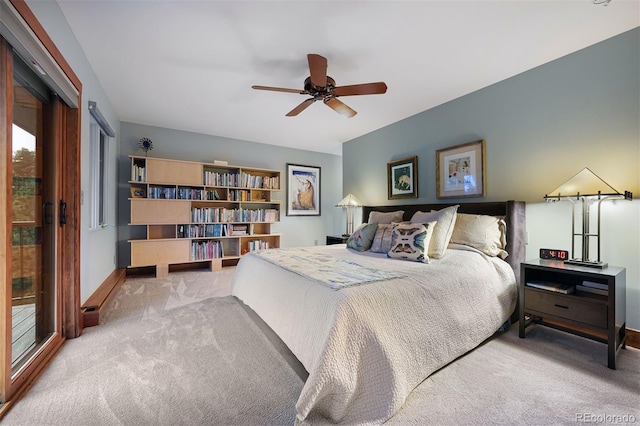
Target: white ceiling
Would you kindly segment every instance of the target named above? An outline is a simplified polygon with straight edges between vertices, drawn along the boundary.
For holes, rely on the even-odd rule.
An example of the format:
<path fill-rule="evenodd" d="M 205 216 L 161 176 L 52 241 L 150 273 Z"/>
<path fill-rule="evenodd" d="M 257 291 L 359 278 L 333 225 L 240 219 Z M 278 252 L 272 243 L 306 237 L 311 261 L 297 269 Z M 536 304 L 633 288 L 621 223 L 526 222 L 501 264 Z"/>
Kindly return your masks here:
<path fill-rule="evenodd" d="M 640 0 L 614 0 L 607 6 L 593 4 L 593 0 L 409 1 L 174 1 L 57 0 L 119 118 L 125 121 L 340 155 L 342 143 L 626 31 L 640 25 Z M 295 118 L 284 115 L 307 97 L 298 94 L 252 90 L 252 84 L 301 89 L 308 74 L 307 53 L 317 53 L 328 58 L 328 75 L 334 78 L 338 86 L 379 81 L 387 82 L 387 94 L 339 98 L 359 113 L 354 118 L 345 118 L 318 101 Z"/>

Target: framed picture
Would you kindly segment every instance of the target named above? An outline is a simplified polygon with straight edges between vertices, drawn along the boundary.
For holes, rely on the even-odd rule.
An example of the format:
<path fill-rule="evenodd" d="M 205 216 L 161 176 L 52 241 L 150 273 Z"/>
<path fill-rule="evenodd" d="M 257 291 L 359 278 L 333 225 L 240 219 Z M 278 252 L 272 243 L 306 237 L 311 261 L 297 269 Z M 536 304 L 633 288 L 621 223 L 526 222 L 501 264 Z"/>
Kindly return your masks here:
<path fill-rule="evenodd" d="M 436 195 L 438 199 L 451 198 L 482 197 L 486 195 L 485 152 L 485 139 L 471 142 L 442 149 L 436 151 Z"/>
<path fill-rule="evenodd" d="M 141 187 L 130 187 L 131 198 L 146 198 L 146 196 L 145 189 Z"/>
<path fill-rule="evenodd" d="M 320 207 L 321 181 L 321 171 L 320 167 L 308 166 L 292 164 L 287 164 L 287 192 L 286 197 L 287 201 L 286 216 L 319 216 L 321 213 Z"/>
<path fill-rule="evenodd" d="M 387 164 L 388 190 L 388 199 L 417 198 L 418 194 L 417 176 L 418 172 L 417 163 L 417 156 L 406 158 L 389 162 Z"/>

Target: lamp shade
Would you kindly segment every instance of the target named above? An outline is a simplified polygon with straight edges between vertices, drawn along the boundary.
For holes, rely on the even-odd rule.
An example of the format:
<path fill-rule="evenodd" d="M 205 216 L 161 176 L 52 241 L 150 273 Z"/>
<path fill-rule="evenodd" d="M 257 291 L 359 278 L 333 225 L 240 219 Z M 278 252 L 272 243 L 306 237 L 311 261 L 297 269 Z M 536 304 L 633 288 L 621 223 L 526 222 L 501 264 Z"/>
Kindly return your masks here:
<path fill-rule="evenodd" d="M 337 207 L 358 207 L 362 206 L 362 204 L 354 195 L 350 193 L 341 200 L 336 206 Z"/>
<path fill-rule="evenodd" d="M 582 170 L 549 194 L 546 195 L 545 198 L 555 198 L 570 197 L 575 198 L 579 197 L 602 196 L 618 196 L 623 195 L 608 184 L 589 169 L 585 167 Z M 625 197 L 628 197 L 625 191 Z"/>

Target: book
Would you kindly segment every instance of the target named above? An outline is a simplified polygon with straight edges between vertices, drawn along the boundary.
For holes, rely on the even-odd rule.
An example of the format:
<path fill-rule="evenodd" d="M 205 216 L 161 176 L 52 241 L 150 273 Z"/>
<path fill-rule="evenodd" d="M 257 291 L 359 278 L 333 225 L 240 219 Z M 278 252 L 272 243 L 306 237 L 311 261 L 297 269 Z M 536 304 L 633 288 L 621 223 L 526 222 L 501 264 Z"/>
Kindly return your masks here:
<path fill-rule="evenodd" d="M 608 290 L 605 290 L 597 288 L 580 285 L 576 285 L 576 290 L 579 291 L 608 296 Z"/>
<path fill-rule="evenodd" d="M 602 290 L 608 290 L 608 285 L 606 284 L 584 280 L 582 284 L 582 286 L 599 289 Z"/>
<path fill-rule="evenodd" d="M 571 284 L 563 283 L 557 283 L 545 281 L 534 280 L 526 282 L 527 286 L 544 290 L 551 291 L 564 294 L 569 294 L 574 292 L 575 286 Z"/>
<path fill-rule="evenodd" d="M 232 235 L 247 235 L 247 225 L 232 225 Z"/>

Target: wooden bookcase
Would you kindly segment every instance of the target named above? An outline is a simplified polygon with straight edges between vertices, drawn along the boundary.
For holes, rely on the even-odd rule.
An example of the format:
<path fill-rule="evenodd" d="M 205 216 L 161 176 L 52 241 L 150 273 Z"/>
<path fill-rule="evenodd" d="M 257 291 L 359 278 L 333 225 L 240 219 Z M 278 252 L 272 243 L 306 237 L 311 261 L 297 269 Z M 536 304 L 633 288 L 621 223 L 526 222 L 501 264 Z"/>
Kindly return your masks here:
<path fill-rule="evenodd" d="M 155 266 L 157 276 L 168 275 L 169 265 L 199 262 L 209 262 L 212 270 L 219 270 L 224 266 L 235 265 L 242 255 L 254 249 L 280 247 L 280 234 L 271 233 L 271 225 L 279 220 L 281 202 L 273 198 L 273 192 L 280 191 L 280 171 L 274 170 L 135 156 L 130 156 L 131 164 L 130 193 L 130 226 L 146 226 L 146 238 L 130 240 L 131 252 L 130 267 Z"/>

